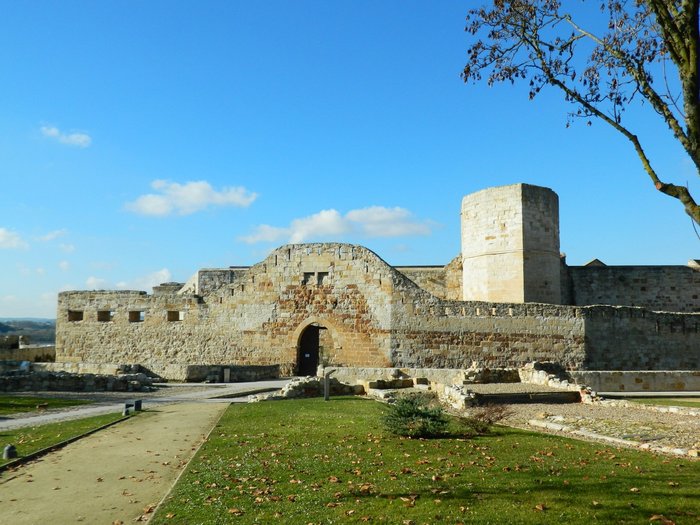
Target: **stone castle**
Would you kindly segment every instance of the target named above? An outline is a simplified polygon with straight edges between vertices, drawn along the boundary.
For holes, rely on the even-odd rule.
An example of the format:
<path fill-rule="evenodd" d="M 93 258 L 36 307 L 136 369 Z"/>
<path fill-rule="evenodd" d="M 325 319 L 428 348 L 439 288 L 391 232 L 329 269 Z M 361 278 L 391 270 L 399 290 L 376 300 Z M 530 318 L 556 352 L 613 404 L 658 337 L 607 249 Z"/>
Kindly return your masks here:
<path fill-rule="evenodd" d="M 187 283 L 166 283 L 154 288 L 150 295 L 143 291 L 70 291 L 58 295 L 56 361 L 69 364 L 139 364 L 169 379 L 201 379 L 213 370 L 226 380 L 236 379 L 236 370 L 259 370 L 261 375 L 315 375 L 318 366 L 425 368 L 518 367 L 533 361 L 555 361 L 569 370 L 699 370 L 700 360 L 700 267 L 695 260 L 687 266 L 607 266 L 596 260 L 584 266 L 568 266 L 559 251 L 558 196 L 550 189 L 524 184 L 485 189 L 462 199 L 462 253 L 446 265 L 393 267 L 365 247 L 336 243 L 293 244 L 282 246 L 254 266 L 199 270 Z"/>

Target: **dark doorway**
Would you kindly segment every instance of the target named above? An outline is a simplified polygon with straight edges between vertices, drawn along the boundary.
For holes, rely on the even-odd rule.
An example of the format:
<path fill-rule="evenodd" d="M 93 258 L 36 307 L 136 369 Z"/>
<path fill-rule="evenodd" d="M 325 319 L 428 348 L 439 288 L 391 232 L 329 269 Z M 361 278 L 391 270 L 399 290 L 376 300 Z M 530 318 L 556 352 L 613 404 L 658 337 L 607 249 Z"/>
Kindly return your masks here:
<path fill-rule="evenodd" d="M 320 331 L 325 329 L 316 325 L 310 325 L 303 332 L 299 341 L 297 364 L 297 374 L 300 376 L 316 376 L 319 362 L 319 351 Z"/>

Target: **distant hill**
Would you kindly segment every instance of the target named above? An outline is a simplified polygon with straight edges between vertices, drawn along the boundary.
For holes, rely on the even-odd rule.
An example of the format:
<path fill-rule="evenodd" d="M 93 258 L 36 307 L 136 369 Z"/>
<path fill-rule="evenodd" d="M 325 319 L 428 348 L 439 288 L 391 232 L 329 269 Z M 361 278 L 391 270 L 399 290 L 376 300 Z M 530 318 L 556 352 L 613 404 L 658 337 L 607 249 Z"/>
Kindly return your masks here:
<path fill-rule="evenodd" d="M 5 335 L 21 335 L 28 336 L 31 344 L 55 344 L 55 319 L 31 318 L 0 318 L 0 334 Z"/>

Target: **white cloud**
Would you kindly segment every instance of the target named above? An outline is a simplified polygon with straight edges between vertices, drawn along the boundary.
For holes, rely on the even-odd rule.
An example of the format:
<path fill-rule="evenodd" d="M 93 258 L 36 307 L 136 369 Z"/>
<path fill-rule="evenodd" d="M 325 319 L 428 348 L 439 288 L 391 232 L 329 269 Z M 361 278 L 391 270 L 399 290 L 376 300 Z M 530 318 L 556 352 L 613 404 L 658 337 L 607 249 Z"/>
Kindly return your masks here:
<path fill-rule="evenodd" d="M 289 228 L 279 228 L 263 224 L 256 227 L 253 233 L 247 236 L 239 237 L 244 243 L 253 244 L 260 242 L 275 242 L 285 238 L 289 235 Z"/>
<path fill-rule="evenodd" d="M 87 288 L 91 290 L 104 289 L 106 288 L 107 280 L 93 276 L 89 276 L 86 280 L 85 284 Z"/>
<path fill-rule="evenodd" d="M 290 242 L 297 243 L 302 242 L 307 239 L 320 236 L 334 236 L 341 235 L 350 231 L 348 222 L 334 209 L 321 211 L 308 217 L 293 220 L 290 227 Z"/>
<path fill-rule="evenodd" d="M 130 281 L 122 281 L 116 284 L 116 288 L 122 289 L 143 290 L 147 291 L 158 285 L 172 280 L 172 273 L 166 268 L 155 271 L 145 275 L 136 278 Z"/>
<path fill-rule="evenodd" d="M 51 126 L 42 126 L 40 129 L 42 134 L 46 137 L 50 138 L 59 142 L 59 143 L 84 148 L 88 147 L 91 143 L 92 139 L 88 134 L 79 132 L 69 133 L 62 133 L 57 127 Z"/>
<path fill-rule="evenodd" d="M 27 248 L 28 244 L 23 240 L 19 234 L 13 231 L 9 230 L 5 228 L 0 228 L 0 249 L 20 249 Z"/>
<path fill-rule="evenodd" d="M 417 235 L 430 235 L 431 227 L 429 223 L 415 220 L 410 211 L 399 207 L 389 208 L 378 206 L 373 206 L 366 208 L 351 210 L 343 216 L 335 209 L 323 210 L 307 217 L 294 219 L 288 227 L 277 227 L 263 224 L 256 227 L 250 235 L 239 237 L 241 241 L 250 244 L 261 242 L 274 242 L 286 239 L 290 242 L 297 243 L 321 237 L 328 238 L 352 234 L 360 235 L 368 237 L 393 237 Z"/>
<path fill-rule="evenodd" d="M 350 211 L 346 216 L 348 220 L 357 224 L 364 234 L 370 237 L 394 237 L 416 235 L 429 235 L 431 231 L 428 224 L 414 221 L 411 214 L 408 210 L 399 207 L 389 208 L 377 206 Z"/>
<path fill-rule="evenodd" d="M 138 277 L 131 280 L 125 280 L 119 281 L 115 284 L 106 279 L 93 276 L 88 277 L 85 283 L 85 288 L 91 290 L 100 289 L 107 290 L 111 289 L 132 290 L 143 290 L 147 291 L 162 283 L 172 281 L 172 273 L 166 268 L 164 268 Z M 66 285 L 60 290 L 64 291 L 69 290 Z"/>
<path fill-rule="evenodd" d="M 70 268 L 70 264 L 68 261 L 64 260 L 63 260 L 58 263 L 58 266 L 61 271 L 68 271 Z"/>
<path fill-rule="evenodd" d="M 58 229 L 60 230 L 56 230 L 49 232 L 44 235 L 39 237 L 38 240 L 45 242 L 51 241 L 63 236 L 67 234 L 67 230 L 65 229 Z"/>
<path fill-rule="evenodd" d="M 36 274 L 42 276 L 45 274 L 45 269 L 41 267 L 39 267 L 35 269 Z"/>
<path fill-rule="evenodd" d="M 74 251 L 76 247 L 72 244 L 67 244 L 63 243 L 59 245 L 59 249 L 65 253 L 70 253 Z"/>
<path fill-rule="evenodd" d="M 188 215 L 204 209 L 210 206 L 226 206 L 247 207 L 257 198 L 257 194 L 249 191 L 243 187 L 226 187 L 219 191 L 214 190 L 207 181 L 193 181 L 182 184 L 161 180 L 156 180 L 151 183 L 151 187 L 158 192 L 140 196 L 136 200 L 126 203 L 126 209 L 137 214 L 155 216 L 164 216 L 173 214 Z"/>

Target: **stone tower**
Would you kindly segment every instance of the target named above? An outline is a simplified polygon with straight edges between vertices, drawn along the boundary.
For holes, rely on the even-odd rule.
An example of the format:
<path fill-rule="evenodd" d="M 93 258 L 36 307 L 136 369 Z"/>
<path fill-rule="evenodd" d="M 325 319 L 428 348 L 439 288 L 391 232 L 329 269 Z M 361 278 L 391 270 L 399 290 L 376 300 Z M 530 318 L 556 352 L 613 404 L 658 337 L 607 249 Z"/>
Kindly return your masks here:
<path fill-rule="evenodd" d="M 489 188 L 463 197 L 461 214 L 463 273 L 463 300 L 522 303 L 535 302 L 559 304 L 561 300 L 558 197 L 551 189 L 525 184 Z"/>

